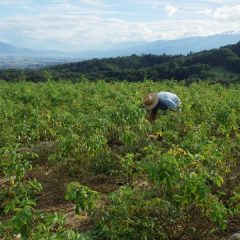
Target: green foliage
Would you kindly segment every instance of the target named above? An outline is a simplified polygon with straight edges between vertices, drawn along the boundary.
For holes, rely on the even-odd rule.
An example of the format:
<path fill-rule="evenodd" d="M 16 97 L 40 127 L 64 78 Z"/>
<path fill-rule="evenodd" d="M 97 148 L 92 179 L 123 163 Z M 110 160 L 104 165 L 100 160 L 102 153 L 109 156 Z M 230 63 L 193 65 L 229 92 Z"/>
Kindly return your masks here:
<path fill-rule="evenodd" d="M 0 161 L 1 170 L 0 174 L 5 177 L 6 181 L 0 182 L 1 186 L 0 195 L 0 207 L 3 211 L 0 216 L 4 219 L 0 223 L 0 237 L 6 239 L 14 239 L 14 237 L 25 239 L 30 239 L 34 240 L 43 239 L 56 239 L 83 240 L 88 238 L 69 229 L 67 231 L 64 227 L 65 220 L 64 217 L 56 213 L 52 215 L 48 213 L 48 215 L 40 212 L 35 209 L 36 204 L 34 195 L 42 190 L 41 184 L 35 179 L 25 179 L 27 172 L 32 169 L 31 163 L 27 160 L 25 158 L 24 154 L 17 152 L 15 148 L 19 145 L 14 146 L 14 143 L 13 146 L 6 146 L 1 149 L 1 163 Z"/>
<path fill-rule="evenodd" d="M 239 175 L 233 175 L 234 170 L 238 168 L 240 145 L 239 86 L 233 85 L 226 87 L 219 84 L 195 83 L 188 86 L 173 81 L 158 83 L 150 81 L 139 83 L 107 83 L 103 81 L 74 83 L 63 83 L 49 82 L 43 83 L 11 83 L 1 82 L 0 95 L 0 185 L 0 203 L 1 213 L 0 236 L 10 240 L 20 233 L 22 239 L 178 239 L 193 234 L 203 235 L 226 229 L 229 219 L 239 214 Z M 43 213 L 36 208 L 35 195 L 43 188 L 36 179 L 30 179 L 28 174 L 36 164 L 46 164 L 59 172 L 63 171 L 73 176 L 82 176 L 86 178 L 98 174 L 120 179 L 124 186 L 107 196 L 101 197 L 101 207 L 98 203 L 100 194 L 76 182 L 68 183 L 66 198 L 76 205 L 76 212 L 87 211 L 96 224 L 93 234 L 83 234 L 65 228 L 65 217 L 57 213 L 49 214 Z M 151 125 L 147 120 L 145 111 L 141 107 L 141 100 L 145 93 L 163 90 L 172 91 L 179 95 L 182 102 L 182 112 L 160 112 L 155 123 Z M 156 61 L 153 56 L 145 61 Z M 198 226 L 197 221 L 206 225 Z M 137 62 L 138 56 L 131 59 Z"/>
<path fill-rule="evenodd" d="M 127 57 L 106 58 L 102 59 L 96 59 L 75 63 L 61 65 L 53 67 L 50 69 L 53 79 L 57 80 L 62 79 L 70 79 L 73 81 L 79 81 L 79 78 L 85 77 L 90 80 L 104 79 L 108 81 L 121 81 L 125 80 L 131 82 L 141 82 L 147 79 L 151 79 L 155 81 L 166 79 L 186 80 L 189 83 L 207 79 L 212 82 L 220 82 L 226 84 L 233 82 L 239 82 L 239 70 L 240 62 L 239 47 L 240 43 L 227 46 L 221 48 L 187 55 L 187 56 L 178 55 L 174 56 L 168 56 L 164 54 L 159 56 L 150 54 L 138 56 L 134 55 Z M 221 72 L 217 71 L 221 68 Z"/>
<path fill-rule="evenodd" d="M 55 239 L 64 240 L 90 240 L 90 239 L 87 235 L 79 233 L 70 229 L 67 229 L 64 227 L 65 219 L 62 215 L 57 213 L 53 214 L 46 214 L 40 213 L 38 217 L 38 224 L 32 233 L 31 238 L 31 239 L 36 240 L 41 239 L 43 240 L 47 239 L 51 240 Z"/>
<path fill-rule="evenodd" d="M 66 200 L 68 200 L 72 202 L 76 205 L 75 210 L 75 211 L 78 215 L 80 212 L 81 211 L 86 211 L 90 212 L 94 209 L 96 202 L 99 198 L 99 196 L 98 192 L 91 190 L 88 187 L 84 186 L 83 186 L 77 182 L 70 182 L 67 187 L 67 191 L 65 196 Z"/>

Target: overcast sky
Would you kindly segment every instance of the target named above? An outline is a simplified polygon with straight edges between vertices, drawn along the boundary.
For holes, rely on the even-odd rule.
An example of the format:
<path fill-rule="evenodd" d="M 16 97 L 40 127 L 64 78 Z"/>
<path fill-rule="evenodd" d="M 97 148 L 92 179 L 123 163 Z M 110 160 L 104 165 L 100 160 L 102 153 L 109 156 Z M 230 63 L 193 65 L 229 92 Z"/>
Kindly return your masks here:
<path fill-rule="evenodd" d="M 109 47 L 113 44 L 131 41 L 149 41 L 175 39 L 196 36 L 206 36 L 228 31 L 240 32 L 240 0 L 200 0 L 196 1 L 192 0 L 134 0 L 0 0 L 0 40 L 18 46 L 36 49 L 52 49 L 66 51 L 77 51 L 95 48 Z"/>

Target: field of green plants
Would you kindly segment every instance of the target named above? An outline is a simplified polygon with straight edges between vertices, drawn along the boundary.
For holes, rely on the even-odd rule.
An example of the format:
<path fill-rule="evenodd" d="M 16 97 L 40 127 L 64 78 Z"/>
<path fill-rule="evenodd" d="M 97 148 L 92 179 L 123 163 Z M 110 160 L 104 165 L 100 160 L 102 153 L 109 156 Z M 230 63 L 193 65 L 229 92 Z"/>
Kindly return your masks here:
<path fill-rule="evenodd" d="M 0 83 L 0 239 L 61 240 L 112 240 L 219 239 L 238 231 L 240 227 L 240 151 L 240 86 L 236 85 L 225 87 L 219 84 L 194 83 L 189 86 L 172 81 L 155 83 L 150 81 L 139 83 L 120 82 L 116 83 L 107 83 L 103 81 L 87 82 L 75 83 L 66 82 L 26 83 Z M 182 112 L 159 112 L 156 122 L 152 124 L 148 122 L 145 111 L 141 105 L 143 95 L 156 91 L 170 91 L 176 93 L 182 101 Z M 75 225 L 70 221 L 63 206 L 71 206 L 76 215 L 73 215 Z M 87 219 L 87 226 L 81 226 L 82 218 Z M 48 181 L 52 183 L 51 191 L 47 192 Z M 63 203 L 60 208 L 56 206 L 59 202 Z"/>

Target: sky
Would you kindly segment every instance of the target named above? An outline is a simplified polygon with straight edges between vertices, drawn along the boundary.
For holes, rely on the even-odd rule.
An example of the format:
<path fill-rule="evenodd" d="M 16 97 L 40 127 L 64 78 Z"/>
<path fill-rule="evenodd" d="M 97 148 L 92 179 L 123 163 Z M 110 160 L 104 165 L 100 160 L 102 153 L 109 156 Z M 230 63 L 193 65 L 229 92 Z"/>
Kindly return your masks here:
<path fill-rule="evenodd" d="M 22 47 L 34 49 L 49 49 L 63 51 L 80 51 L 92 49 L 102 49 L 126 42 L 135 42 L 177 39 L 181 38 L 219 34 L 225 32 L 240 32 L 240 0 L 129 0 L 0 0 L 0 41 L 8 43 L 18 47 Z"/>

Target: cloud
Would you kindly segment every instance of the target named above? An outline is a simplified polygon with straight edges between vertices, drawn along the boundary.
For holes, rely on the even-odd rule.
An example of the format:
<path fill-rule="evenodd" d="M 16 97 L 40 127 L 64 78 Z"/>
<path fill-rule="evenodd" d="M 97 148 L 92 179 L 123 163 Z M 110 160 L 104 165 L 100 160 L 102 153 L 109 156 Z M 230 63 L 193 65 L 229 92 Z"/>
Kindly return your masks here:
<path fill-rule="evenodd" d="M 225 21 L 229 21 L 227 22 L 234 21 L 240 21 L 240 5 L 234 5 L 230 6 L 224 6 L 216 9 L 213 13 L 214 18 L 218 20 Z"/>
<path fill-rule="evenodd" d="M 206 0 L 207 3 L 224 4 L 234 4 L 239 3 L 239 0 Z"/>
<path fill-rule="evenodd" d="M 208 8 L 203 5 L 190 4 L 174 5 L 169 5 L 166 0 L 161 1 L 161 11 L 166 11 L 168 18 L 163 13 L 159 19 L 159 8 L 153 9 L 151 4 L 155 4 L 160 1 L 154 0 L 145 1 L 141 0 L 129 0 L 133 6 L 137 6 L 136 2 L 144 2 L 141 12 L 133 10 L 128 6 L 115 6 L 108 0 L 49 0 L 47 5 L 45 1 L 30 5 L 28 10 L 24 12 L 1 17 L 0 26 L 0 39 L 4 39 L 14 43 L 18 42 L 22 47 L 35 48 L 46 48 L 59 50 L 76 51 L 110 46 L 114 44 L 129 41 L 146 41 L 165 40 L 196 36 L 205 36 L 240 29 L 239 5 L 233 6 L 224 6 L 216 8 L 212 6 Z M 123 14 L 124 10 L 128 11 L 129 17 Z M 177 13 L 177 19 L 171 17 Z M 33 0 L 17 0 L 24 2 Z M 235 20 L 230 23 L 231 18 Z M 149 15 L 148 10 L 152 11 Z M 14 0 L 8 2 L 14 2 Z"/>
<path fill-rule="evenodd" d="M 178 11 L 178 8 L 176 6 L 170 5 L 166 5 L 165 8 L 165 10 L 168 16 L 171 17 Z"/>
<path fill-rule="evenodd" d="M 92 15 L 67 14 L 58 12 L 53 14 L 46 13 L 35 16 L 19 16 L 6 19 L 0 23 L 0 38 L 6 29 L 16 33 L 24 39 L 26 45 L 29 41 L 34 42 L 35 47 L 43 46 L 47 43 L 49 48 L 61 50 L 77 50 L 77 51 L 105 46 L 127 41 L 152 41 L 161 39 L 164 40 L 196 36 L 205 36 L 219 33 L 230 30 L 229 27 L 229 23 L 221 23 L 207 19 L 190 19 L 176 20 L 172 19 L 159 21 L 126 21 L 116 18 L 109 18 Z M 233 29 L 240 28 L 240 22 L 236 22 L 231 25 Z"/>

